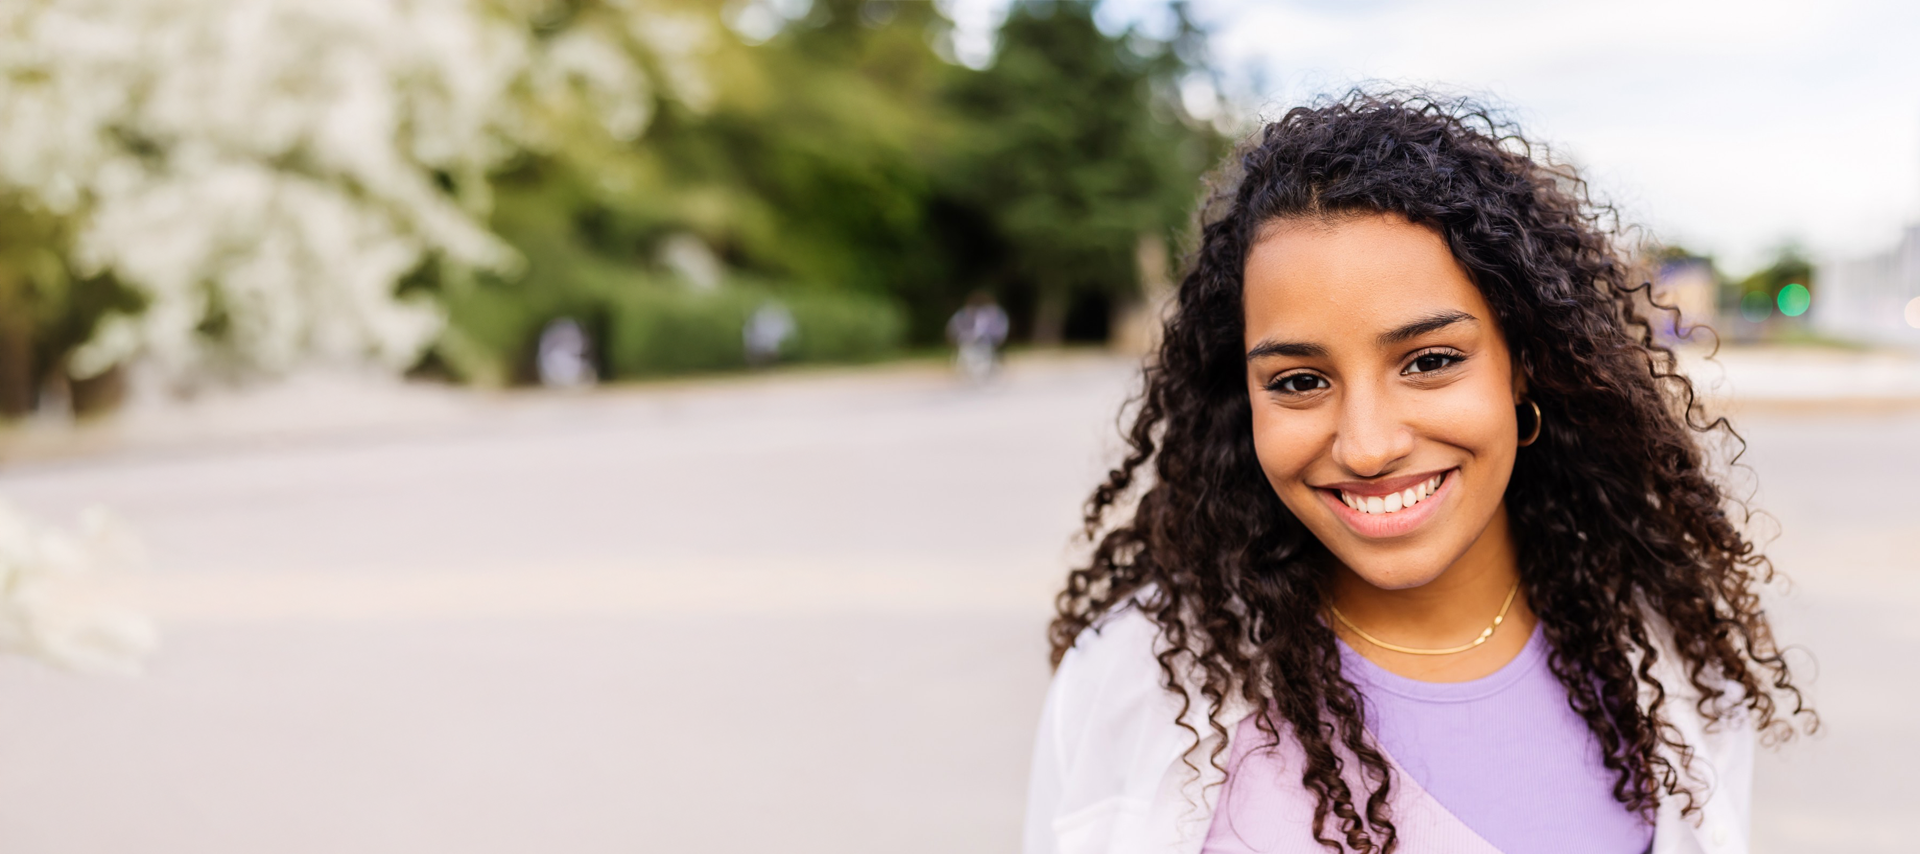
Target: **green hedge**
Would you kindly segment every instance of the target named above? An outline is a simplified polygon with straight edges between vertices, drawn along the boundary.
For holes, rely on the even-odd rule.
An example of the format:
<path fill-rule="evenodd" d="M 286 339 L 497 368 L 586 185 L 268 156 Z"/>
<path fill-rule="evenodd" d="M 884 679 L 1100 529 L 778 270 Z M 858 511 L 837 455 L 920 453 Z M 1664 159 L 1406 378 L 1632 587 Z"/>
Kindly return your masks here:
<path fill-rule="evenodd" d="M 435 358 L 460 380 L 490 385 L 532 381 L 532 357 L 540 330 L 557 317 L 571 317 L 583 323 L 597 340 L 603 371 L 609 379 L 652 377 L 745 368 L 743 329 L 751 313 L 771 300 L 788 308 L 797 329 L 782 348 L 781 362 L 856 362 L 882 358 L 899 349 L 907 332 L 904 311 L 889 301 L 861 295 L 826 292 L 779 293 L 765 286 L 733 283 L 708 292 L 694 292 L 670 283 L 635 281 L 630 286 L 593 293 L 563 293 L 497 286 L 478 286 L 448 300 L 448 325 L 435 349 Z"/>
<path fill-rule="evenodd" d="M 785 358 L 806 362 L 855 362 L 876 359 L 897 351 L 903 344 L 907 329 L 906 313 L 894 302 L 859 295 L 822 293 L 798 295 L 782 301 L 795 318 L 797 333 L 788 346 Z"/>
<path fill-rule="evenodd" d="M 530 380 L 533 346 L 543 325 L 555 317 L 571 316 L 581 307 L 559 304 L 550 299 L 533 302 L 527 293 L 483 285 L 447 298 L 447 323 L 432 351 L 431 358 L 444 366 L 455 379 L 489 387 Z"/>
<path fill-rule="evenodd" d="M 649 289 L 623 294 L 612 307 L 605 340 L 601 343 L 607 368 L 614 378 L 639 377 L 745 367 L 742 334 L 744 324 L 756 304 L 749 294 L 728 290 L 700 293 L 663 289 Z"/>
<path fill-rule="evenodd" d="M 734 286 L 707 292 L 661 289 L 636 290 L 622 295 L 613 305 L 604 348 L 607 366 L 615 379 L 740 368 L 746 365 L 742 332 L 749 316 L 769 300 L 785 306 L 795 320 L 796 332 L 783 346 L 782 361 L 813 362 L 863 361 L 882 357 L 901 346 L 907 324 L 902 310 L 886 301 L 852 294 L 803 293 L 774 296 L 765 289 Z"/>

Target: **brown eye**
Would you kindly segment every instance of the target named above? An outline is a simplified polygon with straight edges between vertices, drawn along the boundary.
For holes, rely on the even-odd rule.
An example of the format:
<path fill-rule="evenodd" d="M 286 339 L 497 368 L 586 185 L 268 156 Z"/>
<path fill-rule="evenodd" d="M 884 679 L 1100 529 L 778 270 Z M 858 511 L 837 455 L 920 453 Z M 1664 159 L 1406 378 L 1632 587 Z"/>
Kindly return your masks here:
<path fill-rule="evenodd" d="M 1268 385 L 1269 390 L 1292 394 L 1301 394 L 1330 386 L 1325 379 L 1317 375 L 1304 373 L 1290 375 L 1276 379 Z"/>
<path fill-rule="evenodd" d="M 1404 372 L 1408 374 L 1426 373 L 1442 369 L 1461 361 L 1460 357 L 1444 353 L 1427 353 L 1415 358 Z"/>

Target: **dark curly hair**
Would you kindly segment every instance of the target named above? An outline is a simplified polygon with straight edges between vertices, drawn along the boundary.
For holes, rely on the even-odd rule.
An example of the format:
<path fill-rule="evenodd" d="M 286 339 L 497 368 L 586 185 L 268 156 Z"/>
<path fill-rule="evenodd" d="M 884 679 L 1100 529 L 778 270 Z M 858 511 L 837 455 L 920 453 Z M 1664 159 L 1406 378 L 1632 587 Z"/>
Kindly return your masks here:
<path fill-rule="evenodd" d="M 1205 705 L 1214 731 L 1226 736 L 1218 715 L 1231 699 L 1260 708 L 1259 728 L 1273 738 L 1284 726 L 1305 752 L 1302 784 L 1317 797 L 1314 838 L 1331 848 L 1392 852 L 1398 840 L 1387 809 L 1389 763 L 1364 736 L 1361 698 L 1342 671 L 1334 633 L 1323 620 L 1332 556 L 1276 496 L 1256 459 L 1243 348 L 1243 267 L 1262 226 L 1277 220 L 1393 213 L 1437 230 L 1485 296 L 1544 417 L 1541 433 L 1514 463 L 1507 495 L 1523 587 L 1553 649 L 1549 665 L 1601 746 L 1618 801 L 1650 819 L 1663 795 L 1683 796 L 1686 814 L 1698 810 L 1697 782 L 1663 757 L 1663 744 L 1689 766 L 1692 752 L 1660 711 L 1666 690 L 1653 674 L 1657 636 L 1669 637 L 1710 722 L 1741 714 L 1773 741 L 1792 735 L 1796 719 L 1819 725 L 1794 684 L 1755 591 L 1774 571 L 1731 514 L 1743 511 L 1708 469 L 1707 433 L 1740 445 L 1725 418 L 1708 418 L 1668 349 L 1655 342 L 1649 313 L 1663 310 L 1623 250 L 1619 219 L 1572 170 L 1540 154 L 1509 124 L 1476 103 L 1421 94 L 1353 92 L 1341 99 L 1291 110 L 1241 146 L 1222 170 L 1200 215 L 1200 236 L 1126 434 L 1129 451 L 1087 502 L 1084 531 L 1094 544 L 1088 565 L 1071 572 L 1049 631 L 1054 663 L 1099 616 L 1134 598 L 1171 647 L 1159 657 L 1166 687 Z M 1348 786 L 1335 740 L 1377 790 L 1356 794 Z M 1207 760 L 1219 767 L 1225 739 Z"/>

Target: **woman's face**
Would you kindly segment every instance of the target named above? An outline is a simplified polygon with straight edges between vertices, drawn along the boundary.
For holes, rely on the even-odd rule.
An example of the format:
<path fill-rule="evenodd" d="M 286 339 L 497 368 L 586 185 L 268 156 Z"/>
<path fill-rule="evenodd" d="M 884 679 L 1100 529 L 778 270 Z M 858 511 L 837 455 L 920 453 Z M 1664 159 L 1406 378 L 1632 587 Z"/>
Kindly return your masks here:
<path fill-rule="evenodd" d="M 1335 221 L 1281 221 L 1269 225 L 1249 254 L 1245 270 L 1247 377 L 1256 452 L 1265 475 L 1284 504 L 1357 576 L 1378 588 L 1404 590 L 1436 579 L 1477 543 L 1498 517 L 1504 532 L 1504 496 L 1518 444 L 1516 405 L 1524 388 L 1489 306 L 1437 232 L 1390 215 L 1363 215 Z"/>

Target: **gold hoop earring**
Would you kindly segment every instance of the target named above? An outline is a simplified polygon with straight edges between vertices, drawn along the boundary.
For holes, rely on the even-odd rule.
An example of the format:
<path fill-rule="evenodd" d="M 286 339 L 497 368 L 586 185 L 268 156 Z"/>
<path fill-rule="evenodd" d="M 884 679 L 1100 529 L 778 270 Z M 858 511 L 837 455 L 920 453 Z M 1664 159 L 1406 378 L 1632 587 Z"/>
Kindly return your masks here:
<path fill-rule="evenodd" d="M 1535 417 L 1535 422 L 1530 433 L 1518 442 L 1518 447 L 1526 447 L 1538 440 L 1543 422 L 1543 417 L 1539 406 L 1529 398 L 1523 398 L 1531 408 Z"/>

